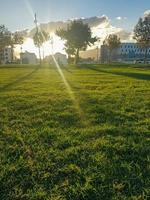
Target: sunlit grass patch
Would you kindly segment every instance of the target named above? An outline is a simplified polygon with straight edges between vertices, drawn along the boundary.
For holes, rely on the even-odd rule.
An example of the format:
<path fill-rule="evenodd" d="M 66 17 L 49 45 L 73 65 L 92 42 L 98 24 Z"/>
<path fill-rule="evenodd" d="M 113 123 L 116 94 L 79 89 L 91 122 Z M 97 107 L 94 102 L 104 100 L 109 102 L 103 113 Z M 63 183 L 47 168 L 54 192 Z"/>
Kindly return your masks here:
<path fill-rule="evenodd" d="M 85 65 L 83 66 L 66 66 L 61 69 L 75 98 L 71 97 L 65 85 L 58 72 L 54 66 L 43 66 L 40 68 L 37 66 L 11 66 L 0 67 L 0 163 L 0 199 L 14 200 L 21 199 L 43 199 L 41 200 L 71 199 L 75 200 L 84 199 L 98 200 L 103 199 L 148 199 L 150 195 L 150 116 L 149 108 L 150 80 L 150 73 L 149 68 L 136 67 L 130 66 Z"/>

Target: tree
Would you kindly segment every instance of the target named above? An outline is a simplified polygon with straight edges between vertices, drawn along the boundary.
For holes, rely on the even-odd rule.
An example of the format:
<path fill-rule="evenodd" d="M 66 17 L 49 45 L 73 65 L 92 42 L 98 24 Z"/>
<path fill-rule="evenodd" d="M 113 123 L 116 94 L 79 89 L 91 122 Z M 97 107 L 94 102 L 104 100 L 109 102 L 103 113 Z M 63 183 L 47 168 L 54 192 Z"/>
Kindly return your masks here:
<path fill-rule="evenodd" d="M 24 39 L 22 34 L 18 32 L 12 33 L 3 25 L 0 25 L 0 51 L 3 51 L 5 48 L 10 46 L 12 49 L 12 61 L 13 59 L 13 52 L 14 46 L 18 44 L 19 45 L 23 44 L 23 41 Z"/>
<path fill-rule="evenodd" d="M 44 46 L 43 46 L 45 42 L 50 40 L 50 36 L 49 33 L 48 33 L 44 31 L 42 32 L 44 40 L 42 46 L 43 50 L 43 60 L 45 56 L 44 55 L 45 54 L 44 51 Z"/>
<path fill-rule="evenodd" d="M 76 51 L 75 50 L 75 49 L 71 44 L 67 43 L 65 45 L 65 50 L 68 56 L 68 63 L 72 63 L 73 61 L 73 56 L 74 56 Z"/>
<path fill-rule="evenodd" d="M 88 24 L 84 24 L 81 20 L 73 20 L 67 27 L 67 29 L 60 29 L 56 31 L 56 34 L 62 39 L 66 41 L 65 46 L 66 51 L 69 55 L 69 57 L 72 53 L 75 57 L 75 64 L 77 64 L 79 60 L 79 54 L 80 50 L 86 50 L 88 46 L 90 46 L 96 42 L 97 40 L 97 38 L 96 37 L 92 37 L 92 35 L 90 27 L 89 28 Z"/>
<path fill-rule="evenodd" d="M 40 65 L 41 63 L 41 47 L 43 47 L 43 52 L 44 50 L 43 44 L 47 41 L 50 39 L 48 38 L 50 38 L 48 33 L 43 30 L 39 31 L 40 30 L 37 30 L 33 38 L 35 46 L 37 46 L 39 49 L 39 53 Z"/>
<path fill-rule="evenodd" d="M 6 47 L 11 45 L 11 32 L 9 31 L 8 30 L 4 25 L 0 25 L 0 52 L 2 52 Z M 0 63 L 2 59 L 4 59 L 0 57 Z"/>
<path fill-rule="evenodd" d="M 12 61 L 14 58 L 14 46 L 17 45 L 22 45 L 24 41 L 24 39 L 23 35 L 19 32 L 16 32 L 12 34 L 11 41 L 12 55 Z"/>
<path fill-rule="evenodd" d="M 117 35 L 113 34 L 110 34 L 104 41 L 104 45 L 108 46 L 109 52 L 109 62 L 111 62 L 112 58 L 112 54 L 114 50 L 118 48 L 120 45 L 121 44 L 120 39 Z"/>
<path fill-rule="evenodd" d="M 137 42 L 140 47 L 141 48 L 145 50 L 144 63 L 146 63 L 148 52 L 149 47 L 150 49 L 150 14 L 144 17 L 145 18 L 140 18 L 137 24 L 134 29 L 134 35 L 133 37 Z"/>

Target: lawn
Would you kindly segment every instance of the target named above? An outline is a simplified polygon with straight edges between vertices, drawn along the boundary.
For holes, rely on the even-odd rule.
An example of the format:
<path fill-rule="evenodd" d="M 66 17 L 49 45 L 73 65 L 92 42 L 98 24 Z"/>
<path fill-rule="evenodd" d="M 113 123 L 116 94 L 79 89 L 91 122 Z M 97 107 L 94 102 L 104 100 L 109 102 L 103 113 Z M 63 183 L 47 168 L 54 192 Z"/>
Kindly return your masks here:
<path fill-rule="evenodd" d="M 150 68 L 126 65 L 119 66 L 93 65 L 84 65 L 80 66 L 72 66 L 62 67 L 60 74 L 55 66 L 1 66 L 0 69 L 0 200 L 131 200 L 139 200 L 150 199 Z"/>

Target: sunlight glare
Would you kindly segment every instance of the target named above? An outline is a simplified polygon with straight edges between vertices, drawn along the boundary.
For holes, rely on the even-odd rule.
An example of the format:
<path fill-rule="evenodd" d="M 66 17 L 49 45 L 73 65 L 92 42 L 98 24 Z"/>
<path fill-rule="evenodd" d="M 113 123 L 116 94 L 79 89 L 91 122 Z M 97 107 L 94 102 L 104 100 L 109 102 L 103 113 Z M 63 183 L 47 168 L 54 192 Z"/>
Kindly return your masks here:
<path fill-rule="evenodd" d="M 53 59 L 59 74 L 61 77 L 66 88 L 69 95 L 71 99 L 74 104 L 75 108 L 78 112 L 81 119 L 82 119 L 82 122 L 85 126 L 86 119 L 85 121 L 85 117 L 82 110 L 81 109 L 78 102 L 75 97 L 74 93 L 71 88 L 62 71 L 61 68 L 58 63 L 54 55 L 52 53 L 52 57 Z"/>
<path fill-rule="evenodd" d="M 29 0 L 24 0 L 24 2 L 28 11 L 34 21 L 34 12 L 32 8 L 31 3 L 30 4 Z"/>

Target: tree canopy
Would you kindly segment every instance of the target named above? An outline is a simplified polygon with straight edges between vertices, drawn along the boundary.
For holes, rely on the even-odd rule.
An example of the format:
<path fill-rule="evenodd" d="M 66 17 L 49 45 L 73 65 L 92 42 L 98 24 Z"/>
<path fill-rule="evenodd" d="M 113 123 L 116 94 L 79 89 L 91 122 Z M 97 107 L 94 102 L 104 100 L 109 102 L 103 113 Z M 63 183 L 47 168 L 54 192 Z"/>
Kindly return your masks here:
<path fill-rule="evenodd" d="M 45 41 L 46 42 L 48 39 L 49 41 L 49 34 L 43 30 L 39 31 L 36 31 L 35 35 L 33 37 L 34 42 L 35 46 L 39 47 L 40 46 L 41 47 Z"/>
<path fill-rule="evenodd" d="M 11 45 L 12 40 L 10 39 L 12 39 L 11 36 L 11 32 L 9 31 L 8 30 L 4 25 L 0 25 L 0 50 L 2 50 L 7 46 Z"/>
<path fill-rule="evenodd" d="M 134 36 L 133 38 L 140 44 L 145 47 L 146 46 L 150 46 L 150 16 L 146 16 L 148 17 L 140 18 L 137 24 L 134 29 Z"/>
<path fill-rule="evenodd" d="M 41 62 L 41 48 L 44 43 L 50 39 L 50 37 L 48 33 L 43 30 L 39 30 L 41 31 L 37 30 L 34 36 L 33 35 L 33 40 L 36 47 L 38 47 L 39 51 L 39 52 L 40 64 Z"/>
<path fill-rule="evenodd" d="M 65 49 L 68 55 L 68 56 L 73 55 L 75 56 L 75 63 L 77 63 L 79 59 L 79 51 L 82 50 L 86 50 L 88 46 L 90 46 L 96 42 L 97 40 L 97 38 L 96 37 L 92 37 L 92 33 L 90 27 L 89 28 L 88 24 L 85 24 L 80 20 L 73 20 L 67 27 L 67 29 L 60 29 L 56 31 L 56 34 L 62 39 L 66 41 L 65 44 Z"/>
<path fill-rule="evenodd" d="M 121 42 L 120 43 L 120 39 L 117 35 L 113 34 L 111 34 L 105 39 L 104 44 L 108 46 L 110 50 L 112 50 L 119 47 Z"/>
<path fill-rule="evenodd" d="M 109 60 L 111 63 L 112 54 L 113 50 L 119 47 L 121 43 L 120 39 L 117 35 L 113 34 L 110 34 L 104 41 L 104 45 L 107 45 L 109 49 Z"/>
<path fill-rule="evenodd" d="M 146 61 L 148 48 L 150 48 L 150 14 L 144 17 L 145 18 L 140 18 L 137 24 L 134 29 L 134 34 L 133 38 L 137 41 L 138 45 L 142 48 L 145 49 L 145 63 Z"/>
<path fill-rule="evenodd" d="M 15 45 L 22 45 L 24 41 L 24 39 L 23 35 L 19 32 L 16 32 L 12 34 L 12 44 Z"/>

